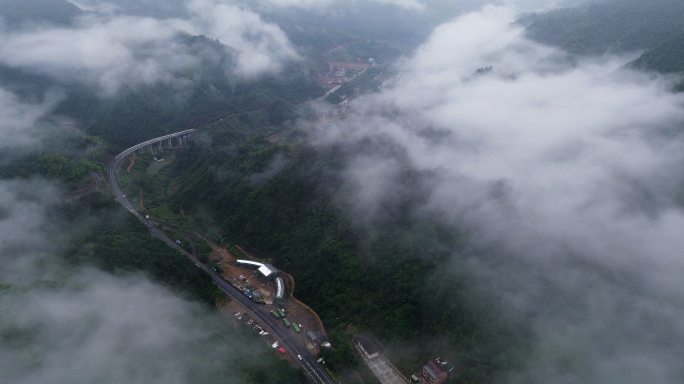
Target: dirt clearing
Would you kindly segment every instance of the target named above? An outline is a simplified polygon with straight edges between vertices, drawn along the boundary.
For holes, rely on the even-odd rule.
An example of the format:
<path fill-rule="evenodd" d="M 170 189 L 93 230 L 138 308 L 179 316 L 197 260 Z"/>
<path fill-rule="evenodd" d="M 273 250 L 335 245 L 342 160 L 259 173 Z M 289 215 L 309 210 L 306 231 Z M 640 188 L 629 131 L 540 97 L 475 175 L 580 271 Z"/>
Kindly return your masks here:
<path fill-rule="evenodd" d="M 144 196 L 142 188 L 139 188 L 139 205 L 141 210 L 145 210 L 146 209 L 144 203 Z"/>
<path fill-rule="evenodd" d="M 137 158 L 135 156 L 131 158 L 130 159 L 130 164 L 127 169 L 127 172 L 130 173 L 132 168 L 134 165 Z"/>
<path fill-rule="evenodd" d="M 215 261 L 227 263 L 235 262 L 238 259 L 230 253 L 226 248 L 215 248 L 211 253 L 209 259 L 211 261 Z"/>

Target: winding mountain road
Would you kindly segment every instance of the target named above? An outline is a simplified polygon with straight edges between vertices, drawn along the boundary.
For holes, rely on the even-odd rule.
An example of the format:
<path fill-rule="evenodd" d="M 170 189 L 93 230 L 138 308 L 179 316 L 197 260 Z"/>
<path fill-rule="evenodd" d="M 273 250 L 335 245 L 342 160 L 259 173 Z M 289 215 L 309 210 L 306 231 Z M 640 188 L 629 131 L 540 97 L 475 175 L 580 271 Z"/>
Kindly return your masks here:
<path fill-rule="evenodd" d="M 98 173 L 92 171 L 90 174 L 93 180 L 87 187 L 71 192 L 68 196 L 67 200 L 77 198 L 95 191 L 98 190 L 101 182 L 101 179 Z"/>
<path fill-rule="evenodd" d="M 108 165 L 108 176 L 118 201 L 148 227 L 153 236 L 157 237 L 173 248 L 177 250 L 194 262 L 200 268 L 210 275 L 215 284 L 230 297 L 242 305 L 255 320 L 260 322 L 263 329 L 278 338 L 281 345 L 296 359 L 298 355 L 302 356 L 301 360 L 297 359 L 306 373 L 315 384 L 335 384 L 335 382 L 322 367 L 316 361 L 316 357 L 310 353 L 306 347 L 296 342 L 293 337 L 295 331 L 286 327 L 283 322 L 272 317 L 269 310 L 263 305 L 258 305 L 246 297 L 242 292 L 213 272 L 152 225 L 130 202 L 122 191 L 117 181 L 116 170 L 122 160 L 132 153 L 147 146 L 166 140 L 189 135 L 197 131 L 196 128 L 187 130 L 149 140 L 134 146 L 122 152 Z"/>

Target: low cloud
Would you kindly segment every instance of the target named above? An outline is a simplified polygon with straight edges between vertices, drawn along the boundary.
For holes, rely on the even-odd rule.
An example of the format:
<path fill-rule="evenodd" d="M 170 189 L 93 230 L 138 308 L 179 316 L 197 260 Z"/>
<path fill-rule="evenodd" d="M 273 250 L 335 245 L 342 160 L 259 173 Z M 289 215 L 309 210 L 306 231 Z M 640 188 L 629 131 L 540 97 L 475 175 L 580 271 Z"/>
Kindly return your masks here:
<path fill-rule="evenodd" d="M 563 7 L 570 7 L 575 6 L 593 1 L 594 0 L 460 0 L 456 6 L 453 1 L 447 0 L 351 0 L 343 3 L 352 3 L 362 5 L 365 3 L 375 3 L 387 5 L 393 5 L 410 11 L 433 10 L 437 11 L 443 9 L 456 10 L 454 9 L 471 10 L 483 7 L 491 4 L 507 6 L 516 12 L 543 11 Z M 266 0 L 263 2 L 279 7 L 293 7 L 311 9 L 319 9 L 324 8 L 332 4 L 338 4 L 343 2 L 341 0 Z"/>
<path fill-rule="evenodd" d="M 98 218 L 84 212 L 75 224 L 66 225 L 52 210 L 63 203 L 60 191 L 51 183 L 39 180 L 1 180 L 0 185 L 0 296 L 0 367 L 3 384 L 66 383 L 153 383 L 176 384 L 213 382 L 240 383 L 253 382 L 246 372 L 263 362 L 265 349 L 250 344 L 257 342 L 240 334 L 218 313 L 209 311 L 197 303 L 186 300 L 141 275 L 128 274 L 115 276 L 104 272 L 69 263 L 57 256 L 71 245 L 75 231 L 98 227 Z M 121 218 L 108 216 L 108 220 Z"/>
<path fill-rule="evenodd" d="M 274 158 L 263 171 L 252 175 L 249 178 L 249 184 L 257 186 L 262 185 L 270 179 L 279 174 L 288 164 L 287 159 L 281 154 L 277 154 Z"/>
<path fill-rule="evenodd" d="M 22 101 L 16 94 L 0 88 L 0 148 L 15 148 L 19 146 L 23 146 L 36 144 L 37 138 L 26 132 L 31 127 L 55 106 L 60 99 L 59 93 L 45 95 L 43 102 L 31 103 L 27 101 Z"/>
<path fill-rule="evenodd" d="M 527 41 L 513 25 L 516 9 L 490 6 L 438 27 L 430 38 L 401 68 L 397 86 L 356 102 L 354 111 L 345 120 L 322 123 L 317 134 L 317 146 L 345 143 L 352 148 L 364 148 L 359 143 L 387 143 L 393 150 L 359 150 L 346 169 L 347 189 L 354 192 L 347 203 L 361 218 L 357 221 L 371 226 L 396 188 L 392 183 L 397 164 L 432 174 L 423 186 L 429 195 L 418 214 L 430 213 L 475 231 L 472 246 L 481 249 L 494 247 L 507 257 L 494 264 L 484 254 L 469 261 L 482 284 L 502 299 L 514 314 L 509 321 L 534 328 L 534 351 L 522 369 L 499 382 L 610 383 L 666 383 L 682 381 L 681 364 L 672 356 L 681 356 L 684 332 L 681 322 L 684 285 L 681 281 L 684 221 L 682 205 L 684 150 L 684 96 L 670 93 L 668 78 L 655 79 L 621 69 L 630 58 L 612 57 L 593 58 L 574 63 L 562 52 Z"/>
<path fill-rule="evenodd" d="M 420 10 L 425 8 L 425 4 L 419 1 L 415 0 L 373 0 L 381 4 L 394 5 L 403 8 L 415 10 Z"/>
<path fill-rule="evenodd" d="M 160 21 L 147 18 L 123 17 L 103 22 L 97 18 L 86 18 L 78 28 L 41 29 L 29 32 L 4 32 L 0 45 L 0 61 L 9 66 L 23 68 L 50 75 L 59 81 L 82 81 L 98 85 L 106 94 L 113 94 L 123 84 L 150 83 L 161 80 L 170 80 L 172 72 L 187 66 L 193 61 L 173 39 L 181 31 L 190 29 L 189 24 L 178 21 Z"/>
<path fill-rule="evenodd" d="M 46 207 L 56 203 L 59 193 L 54 186 L 46 182 L 37 180 L 27 181 L 9 181 L 5 180 L 0 182 L 0 237 L 0 260 L 3 264 L 0 274 L 0 282 L 11 284 L 28 284 L 50 275 L 36 269 L 37 263 L 51 248 L 56 249 L 63 245 L 60 238 L 56 237 L 50 240 L 48 228 L 50 224 L 46 214 Z"/>
<path fill-rule="evenodd" d="M 269 4 L 281 7 L 317 8 L 321 8 L 336 2 L 340 0 L 265 0 Z M 418 0 L 365 0 L 361 1 L 357 0 L 356 2 L 362 2 L 367 1 L 390 5 L 394 5 L 402 8 L 414 10 L 421 10 L 425 8 L 425 4 Z"/>
<path fill-rule="evenodd" d="M 99 1 L 95 0 L 71 0 L 69 2 L 75 5 L 84 11 L 93 12 L 104 14 L 114 14 L 121 10 L 121 8 L 115 4 L 108 2 Z"/>
<path fill-rule="evenodd" d="M 212 0 L 193 0 L 189 2 L 188 8 L 194 16 L 192 23 L 198 32 L 217 39 L 226 44 L 238 50 L 239 55 L 236 72 L 240 76 L 253 77 L 263 73 L 276 72 L 281 71 L 283 62 L 297 59 L 298 55 L 284 32 L 276 25 L 265 22 L 259 15 L 249 10 L 230 4 L 218 3 Z"/>
<path fill-rule="evenodd" d="M 210 315 L 196 305 L 181 299 L 143 278 L 120 278 L 94 271 L 82 271 L 70 280 L 68 285 L 0 295 L 0 307 L 5 314 L 0 322 L 0 332 L 5 338 L 5 347 L 0 350 L 0 365 L 5 383 L 42 383 L 46 382 L 79 383 L 182 383 L 199 382 L 212 367 L 216 359 L 225 363 L 227 355 L 237 356 L 236 348 L 244 349 L 246 356 L 250 354 L 249 347 L 231 345 L 228 339 L 220 336 L 221 320 L 217 315 Z M 238 374 L 221 379 L 231 383 L 243 382 Z"/>
<path fill-rule="evenodd" d="M 134 16 L 119 16 L 105 17 L 92 15 L 81 18 L 73 28 L 44 28 L 18 31 L 0 30 L 0 63 L 13 67 L 49 75 L 61 82 L 84 82 L 98 86 L 107 95 L 112 95 L 124 84 L 149 84 L 159 81 L 170 82 L 177 81 L 177 74 L 197 66 L 200 61 L 176 38 L 183 34 L 202 35 L 217 39 L 237 50 L 237 62 L 235 67 L 227 68 L 225 73 L 242 77 L 253 77 L 261 74 L 279 72 L 284 62 L 298 59 L 297 53 L 285 35 L 278 27 L 263 20 L 254 12 L 235 6 L 208 0 L 193 0 L 186 4 L 189 16 L 185 18 L 170 18 L 162 19 Z M 91 7 L 106 5 L 105 3 L 93 3 Z M 107 5 L 108 9 L 116 9 L 115 5 Z"/>
<path fill-rule="evenodd" d="M 530 12 L 537 11 L 541 12 L 561 8 L 572 7 L 596 1 L 597 0 L 502 0 L 498 3 L 509 7 L 517 12 Z"/>

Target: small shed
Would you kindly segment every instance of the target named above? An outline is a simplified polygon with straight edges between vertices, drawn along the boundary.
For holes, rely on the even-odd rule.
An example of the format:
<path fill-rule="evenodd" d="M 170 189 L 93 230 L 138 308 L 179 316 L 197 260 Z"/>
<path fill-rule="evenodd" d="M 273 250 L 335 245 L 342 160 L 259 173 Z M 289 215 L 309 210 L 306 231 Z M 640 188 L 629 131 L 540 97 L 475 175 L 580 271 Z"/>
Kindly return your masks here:
<path fill-rule="evenodd" d="M 273 279 L 278 276 L 278 271 L 276 268 L 269 264 L 262 264 L 258 269 L 258 271 L 261 277 L 266 280 L 270 280 Z"/>

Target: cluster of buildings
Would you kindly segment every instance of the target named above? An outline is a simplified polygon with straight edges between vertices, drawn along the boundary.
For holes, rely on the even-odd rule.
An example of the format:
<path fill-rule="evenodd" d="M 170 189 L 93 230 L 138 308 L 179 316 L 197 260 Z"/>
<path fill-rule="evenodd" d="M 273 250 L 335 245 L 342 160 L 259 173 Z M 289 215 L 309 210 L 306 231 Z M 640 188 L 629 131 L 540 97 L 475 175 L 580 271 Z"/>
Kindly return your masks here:
<path fill-rule="evenodd" d="M 354 78 L 363 73 L 370 66 L 375 66 L 375 60 L 371 58 L 366 65 L 361 59 L 357 59 L 357 63 L 341 62 L 328 62 L 329 70 L 330 70 L 326 75 L 326 82 L 329 84 L 339 85 L 354 79 Z M 355 73 L 353 75 L 349 76 L 352 71 Z"/>
<path fill-rule="evenodd" d="M 417 377 L 415 373 L 410 379 L 411 383 L 418 383 L 439 384 L 443 383 L 447 380 L 449 375 L 455 368 L 441 357 L 437 357 L 428 361 L 422 368 L 422 378 Z M 370 337 L 363 335 L 356 335 L 351 337 L 353 343 L 357 348 L 358 352 L 362 353 L 365 358 L 369 360 L 374 359 L 381 355 L 379 347 Z M 384 376 L 387 374 L 384 371 L 380 373 Z M 375 364 L 376 367 L 379 363 L 376 360 Z M 374 369 L 369 365 L 372 371 Z M 378 374 L 374 371 L 377 377 Z"/>
<path fill-rule="evenodd" d="M 338 103 L 339 107 L 334 109 L 332 115 L 335 116 L 342 114 L 347 112 L 350 108 L 351 99 L 348 98 L 347 95 L 340 97 L 344 100 L 342 102 Z"/>
<path fill-rule="evenodd" d="M 448 374 L 454 370 L 454 367 L 446 361 L 440 357 L 436 357 L 423 366 L 422 375 L 425 381 L 430 384 L 440 384 L 445 382 L 448 378 Z M 419 381 L 417 377 L 414 374 L 411 378 L 414 383 L 418 383 Z"/>
<path fill-rule="evenodd" d="M 333 76 L 341 80 L 345 78 L 346 76 L 346 70 L 345 68 L 341 68 L 337 70 L 336 70 Z"/>

